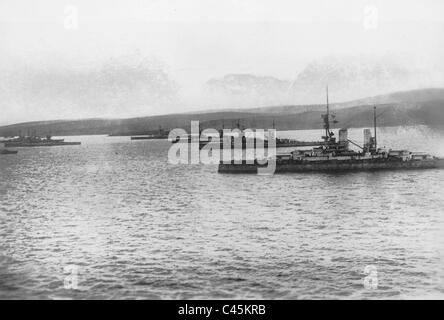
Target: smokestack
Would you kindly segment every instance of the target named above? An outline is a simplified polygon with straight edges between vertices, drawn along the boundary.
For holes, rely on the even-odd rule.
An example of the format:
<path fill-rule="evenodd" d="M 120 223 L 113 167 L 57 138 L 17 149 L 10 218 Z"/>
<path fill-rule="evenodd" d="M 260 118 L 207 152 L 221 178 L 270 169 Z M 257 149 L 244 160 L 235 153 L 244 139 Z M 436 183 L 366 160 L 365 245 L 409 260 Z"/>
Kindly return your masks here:
<path fill-rule="evenodd" d="M 371 134 L 371 130 L 369 129 L 364 129 L 364 149 L 369 150 L 371 145 L 371 139 L 372 135 Z"/>
<path fill-rule="evenodd" d="M 346 129 L 340 129 L 339 132 L 339 142 L 343 142 L 343 143 L 348 141 L 348 130 Z"/>

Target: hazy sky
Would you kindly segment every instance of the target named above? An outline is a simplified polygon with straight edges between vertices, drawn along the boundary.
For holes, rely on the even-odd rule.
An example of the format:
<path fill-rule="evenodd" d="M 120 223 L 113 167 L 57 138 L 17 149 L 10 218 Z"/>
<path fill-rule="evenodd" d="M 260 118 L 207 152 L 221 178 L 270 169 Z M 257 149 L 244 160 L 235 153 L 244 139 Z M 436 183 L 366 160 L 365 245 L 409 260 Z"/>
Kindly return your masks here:
<path fill-rule="evenodd" d="M 188 1 L 85 0 L 81 1 L 39 0 L 0 0 L 0 70 L 4 74 L 0 86 L 0 124 L 33 120 L 92 117 L 124 117 L 226 107 L 242 107 L 228 98 L 219 104 L 204 98 L 203 88 L 209 79 L 223 77 L 227 74 L 245 73 L 293 81 L 308 64 L 319 59 L 323 61 L 329 57 L 354 57 L 363 55 L 373 57 L 403 57 L 415 68 L 434 71 L 434 76 L 421 84 L 441 85 L 444 50 L 444 0 L 399 0 L 369 1 L 359 0 L 255 1 L 251 0 L 223 1 L 202 0 Z M 325 98 L 320 94 L 319 103 Z"/>

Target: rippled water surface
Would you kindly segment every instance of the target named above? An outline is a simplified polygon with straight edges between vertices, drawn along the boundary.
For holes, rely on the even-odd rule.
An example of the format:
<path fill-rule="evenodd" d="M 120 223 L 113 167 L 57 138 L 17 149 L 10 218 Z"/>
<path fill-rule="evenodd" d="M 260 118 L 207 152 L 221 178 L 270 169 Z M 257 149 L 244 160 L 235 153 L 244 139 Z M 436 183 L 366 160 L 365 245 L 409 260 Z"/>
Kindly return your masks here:
<path fill-rule="evenodd" d="M 302 299 L 307 298 L 444 298 L 444 170 L 342 173 L 338 174 L 282 174 L 269 177 L 253 175 L 221 175 L 214 165 L 170 165 L 167 161 L 169 143 L 165 141 L 129 141 L 128 137 L 68 137 L 82 142 L 82 146 L 22 148 L 17 155 L 0 156 L 0 298 L 91 299 L 145 298 L 149 299 L 230 298 Z M 425 151 L 444 156 L 444 131 L 420 127 L 381 129 L 379 140 L 381 145 Z M 78 290 L 64 289 L 64 281 L 69 275 L 64 268 L 74 264 L 78 269 Z M 365 268 L 370 265 L 377 268 L 378 289 L 372 290 L 364 286 Z M 283 132 L 287 136 L 307 139 L 318 138 L 320 131 Z M 350 132 L 353 139 L 362 141 L 360 129 Z"/>

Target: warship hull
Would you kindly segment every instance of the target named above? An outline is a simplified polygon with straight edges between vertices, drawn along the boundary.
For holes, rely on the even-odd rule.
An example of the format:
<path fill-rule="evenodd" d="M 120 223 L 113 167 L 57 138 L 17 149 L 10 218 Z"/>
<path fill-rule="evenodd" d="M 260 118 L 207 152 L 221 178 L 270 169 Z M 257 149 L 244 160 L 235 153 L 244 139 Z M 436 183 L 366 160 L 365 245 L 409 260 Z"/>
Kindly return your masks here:
<path fill-rule="evenodd" d="M 164 139 L 162 140 L 168 139 L 168 136 L 133 136 L 129 139 L 134 140 L 157 140 Z"/>
<path fill-rule="evenodd" d="M 293 172 L 297 173 L 304 172 L 337 172 L 360 171 L 387 170 L 427 169 L 444 168 L 444 159 L 416 160 L 405 161 L 389 160 L 349 160 L 309 161 L 295 161 L 288 163 L 276 163 L 276 168 L 275 173 L 289 173 Z M 266 167 L 266 165 L 244 163 L 240 164 L 230 163 L 227 164 L 223 163 L 219 164 L 218 173 L 257 173 L 259 167 Z"/>
<path fill-rule="evenodd" d="M 0 149 L 0 155 L 1 155 L 17 154 L 18 152 L 19 151 L 11 150 Z"/>
<path fill-rule="evenodd" d="M 82 143 L 78 142 L 59 142 L 53 141 L 55 142 L 5 142 L 5 147 L 11 147 L 15 148 L 20 147 L 38 147 L 57 146 L 64 146 L 75 145 L 79 145 Z"/>
<path fill-rule="evenodd" d="M 321 146 L 326 144 L 321 141 L 316 141 L 312 142 L 308 141 L 286 141 L 276 140 L 275 147 L 278 148 L 302 147 L 315 146 Z M 255 149 L 260 147 L 263 148 L 268 148 L 268 141 L 264 141 L 252 140 L 249 144 L 244 140 L 241 144 L 237 145 L 233 142 L 231 142 L 231 149 L 240 149 L 245 150 L 249 148 Z M 216 147 L 217 145 L 220 149 L 224 149 L 224 143 L 217 141 L 200 141 L 199 144 L 200 150 L 206 146 L 211 146 Z M 230 148 L 230 146 L 227 147 Z"/>

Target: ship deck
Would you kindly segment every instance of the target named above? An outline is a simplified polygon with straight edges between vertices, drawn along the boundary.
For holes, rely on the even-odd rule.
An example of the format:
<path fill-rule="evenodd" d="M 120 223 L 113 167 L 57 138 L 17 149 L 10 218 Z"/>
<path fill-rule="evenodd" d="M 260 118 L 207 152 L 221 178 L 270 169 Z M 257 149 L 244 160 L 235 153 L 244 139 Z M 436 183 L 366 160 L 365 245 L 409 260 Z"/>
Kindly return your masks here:
<path fill-rule="evenodd" d="M 341 160 L 313 161 L 309 162 L 301 160 L 302 161 L 290 161 L 287 163 L 276 163 L 276 168 L 275 173 L 296 172 L 336 172 L 359 171 L 384 170 L 423 169 L 444 168 L 444 159 L 436 159 L 424 160 L 415 160 L 403 161 L 399 159 L 376 159 L 354 160 Z M 246 163 L 245 160 L 242 164 L 230 163 L 220 163 L 218 171 L 220 173 L 257 173 L 259 168 L 264 168 L 268 165 L 264 165 L 252 163 Z"/>

